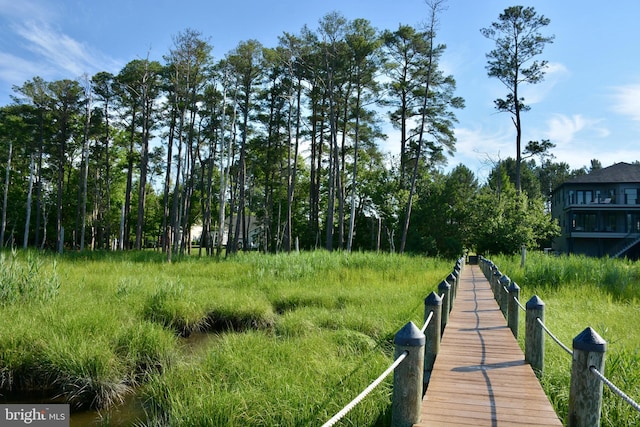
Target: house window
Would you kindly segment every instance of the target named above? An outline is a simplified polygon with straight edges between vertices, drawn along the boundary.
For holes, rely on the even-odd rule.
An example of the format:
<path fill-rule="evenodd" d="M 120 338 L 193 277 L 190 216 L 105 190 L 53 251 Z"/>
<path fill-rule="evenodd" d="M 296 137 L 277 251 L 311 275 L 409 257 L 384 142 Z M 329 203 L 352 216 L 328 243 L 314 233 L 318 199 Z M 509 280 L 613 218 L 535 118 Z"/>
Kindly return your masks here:
<path fill-rule="evenodd" d="M 581 190 L 577 192 L 577 204 L 588 204 L 592 203 L 593 199 L 593 192 L 590 190 L 585 191 Z"/>
<path fill-rule="evenodd" d="M 624 190 L 625 204 L 637 204 L 638 198 L 638 193 L 637 189 L 633 188 L 628 188 Z"/>
<path fill-rule="evenodd" d="M 597 219 L 596 214 L 584 214 L 574 214 L 573 219 L 573 229 L 576 231 L 581 231 L 590 232 L 597 231 Z"/>
<path fill-rule="evenodd" d="M 626 224 L 628 233 L 636 233 L 640 232 L 640 215 L 638 214 L 627 214 L 626 216 L 627 224 Z"/>
<path fill-rule="evenodd" d="M 568 198 L 567 200 L 570 205 L 575 204 L 576 202 L 575 196 L 575 192 L 572 190 L 571 189 L 568 193 Z"/>
<path fill-rule="evenodd" d="M 609 213 L 605 213 L 603 216 L 603 220 L 604 230 L 608 232 L 616 232 L 617 230 L 616 223 L 617 225 L 617 218 L 615 214 Z"/>

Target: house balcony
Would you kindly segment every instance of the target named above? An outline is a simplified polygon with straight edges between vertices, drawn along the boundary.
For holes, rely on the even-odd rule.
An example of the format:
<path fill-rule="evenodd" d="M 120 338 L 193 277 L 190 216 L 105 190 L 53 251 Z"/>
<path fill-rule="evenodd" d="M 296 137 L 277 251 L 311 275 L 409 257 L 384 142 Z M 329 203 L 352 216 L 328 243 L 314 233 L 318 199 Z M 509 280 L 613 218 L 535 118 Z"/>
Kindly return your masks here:
<path fill-rule="evenodd" d="M 573 238 L 596 239 L 624 239 L 630 236 L 630 233 L 626 232 L 604 231 L 590 231 L 580 230 L 578 227 L 570 232 L 569 237 Z M 640 237 L 640 233 L 633 233 L 639 237 Z"/>
<path fill-rule="evenodd" d="M 615 211 L 619 210 L 636 211 L 640 211 L 640 204 L 613 203 L 609 202 L 608 203 L 600 202 L 594 202 L 590 203 L 576 203 L 565 205 L 563 208 L 564 211 L 574 210 L 589 211 Z"/>

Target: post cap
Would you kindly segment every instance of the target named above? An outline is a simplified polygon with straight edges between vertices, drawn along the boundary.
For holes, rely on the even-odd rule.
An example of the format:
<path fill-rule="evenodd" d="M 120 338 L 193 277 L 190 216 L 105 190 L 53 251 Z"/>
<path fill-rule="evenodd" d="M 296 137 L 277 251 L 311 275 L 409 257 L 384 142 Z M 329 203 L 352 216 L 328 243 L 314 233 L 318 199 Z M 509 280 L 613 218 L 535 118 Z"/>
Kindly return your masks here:
<path fill-rule="evenodd" d="M 580 350 L 590 352 L 595 352 L 602 353 L 606 352 L 607 343 L 595 330 L 590 327 L 587 327 L 577 336 L 573 340 L 573 349 Z"/>
<path fill-rule="evenodd" d="M 442 280 L 438 286 L 438 290 L 440 291 L 443 291 L 448 289 L 452 287 L 451 286 L 446 280 Z"/>
<path fill-rule="evenodd" d="M 410 321 L 402 328 L 397 332 L 394 338 L 394 344 L 399 346 L 403 346 L 414 347 L 424 346 L 426 342 L 426 338 L 424 334 L 417 327 L 414 323 Z"/>
<path fill-rule="evenodd" d="M 535 295 L 528 300 L 525 306 L 526 310 L 532 309 L 534 310 L 539 309 L 543 309 L 545 305 L 545 303 L 536 295 Z"/>
<path fill-rule="evenodd" d="M 424 303 L 427 306 L 435 306 L 442 305 L 442 298 L 435 292 L 433 291 L 425 298 Z"/>

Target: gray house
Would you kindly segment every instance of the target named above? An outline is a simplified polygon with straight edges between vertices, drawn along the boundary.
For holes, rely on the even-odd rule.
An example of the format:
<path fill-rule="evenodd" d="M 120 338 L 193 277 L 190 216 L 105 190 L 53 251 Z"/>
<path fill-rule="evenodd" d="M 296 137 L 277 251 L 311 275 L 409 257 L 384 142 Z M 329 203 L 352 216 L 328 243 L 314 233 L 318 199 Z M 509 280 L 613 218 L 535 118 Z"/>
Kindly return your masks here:
<path fill-rule="evenodd" d="M 625 256 L 637 259 L 640 255 L 640 164 L 617 163 L 611 166 L 568 180 L 555 189 L 552 196 L 552 216 L 558 221 L 561 231 L 561 236 L 554 239 L 553 248 L 556 252 L 583 254 L 593 256 L 608 256 L 612 257 Z"/>

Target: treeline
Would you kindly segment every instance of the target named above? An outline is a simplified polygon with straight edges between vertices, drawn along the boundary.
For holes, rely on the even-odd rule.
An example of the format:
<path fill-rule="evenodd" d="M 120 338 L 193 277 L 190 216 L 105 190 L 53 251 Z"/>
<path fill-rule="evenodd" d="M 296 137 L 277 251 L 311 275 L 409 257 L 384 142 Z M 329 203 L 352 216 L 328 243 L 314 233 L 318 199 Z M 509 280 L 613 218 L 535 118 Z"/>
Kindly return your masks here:
<path fill-rule="evenodd" d="M 455 109 L 465 106 L 463 99 L 455 95 L 455 80 L 438 66 L 444 47 L 436 43 L 434 27 L 421 30 L 401 24 L 396 31 L 378 31 L 364 19 L 349 21 L 336 12 L 324 16 L 315 30 L 304 27 L 299 34 L 282 34 L 276 47 L 266 47 L 254 39 L 242 42 L 218 62 L 212 58 L 212 44 L 191 28 L 173 37 L 173 45 L 160 62 L 146 59 L 131 60 L 115 75 L 105 71 L 78 79 L 46 81 L 37 76 L 14 89 L 13 103 L 0 108 L 0 170 L 4 185 L 0 240 L 3 246 L 84 249 L 140 249 L 154 246 L 170 254 L 188 252 L 194 239 L 190 232 L 196 224 L 202 227 L 199 250 L 219 254 L 228 235 L 227 252 L 255 248 L 270 252 L 309 248 L 410 251 L 458 255 L 463 247 L 477 246 L 475 232 L 483 201 L 483 193 L 507 203 L 508 185 L 494 186 L 491 181 L 480 188 L 472 172 L 461 165 L 446 176 L 439 171 L 455 148 Z M 538 215 L 537 221 L 553 227 L 544 209 L 545 183 L 537 195 L 523 188 L 525 203 L 518 204 L 521 215 Z M 382 130 L 391 124 L 399 133 L 397 159 L 381 151 L 378 145 L 387 137 Z M 515 237 L 532 246 L 549 237 L 529 220 L 525 225 L 535 230 Z"/>

